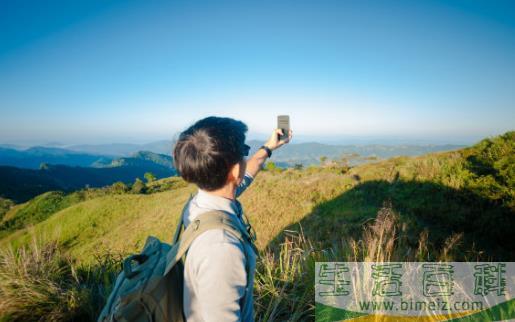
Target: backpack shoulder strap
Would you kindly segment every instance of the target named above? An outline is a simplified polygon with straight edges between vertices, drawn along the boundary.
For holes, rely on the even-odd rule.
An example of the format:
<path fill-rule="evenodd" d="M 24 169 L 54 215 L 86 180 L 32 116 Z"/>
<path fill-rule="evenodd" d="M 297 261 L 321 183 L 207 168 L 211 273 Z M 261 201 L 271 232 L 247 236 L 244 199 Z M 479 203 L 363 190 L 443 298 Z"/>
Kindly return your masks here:
<path fill-rule="evenodd" d="M 192 194 L 194 193 L 190 193 L 190 196 L 188 200 L 185 204 L 181 213 L 178 220 L 178 224 L 173 237 L 172 241 L 172 245 L 177 243 L 180 237 L 183 226 L 183 217 L 186 210 L 188 206 L 194 195 Z"/>
<path fill-rule="evenodd" d="M 195 238 L 204 232 L 213 229 L 223 229 L 239 239 L 242 244 L 243 249 L 246 260 L 245 267 L 247 278 L 247 284 L 245 288 L 245 295 L 250 281 L 250 269 L 249 254 L 245 245 L 249 243 L 257 257 L 259 255 L 257 249 L 253 242 L 253 238 L 249 234 L 246 229 L 242 228 L 233 215 L 220 210 L 214 210 L 200 214 L 188 227 L 184 232 L 180 240 L 173 244 L 167 255 L 166 260 L 167 265 L 163 275 L 167 275 L 170 271 L 184 255 L 191 245 Z M 242 311 L 245 309 L 247 302 L 239 303 L 242 307 Z"/>
<path fill-rule="evenodd" d="M 173 244 L 167 255 L 167 266 L 164 273 L 165 276 L 184 255 L 191 245 L 192 242 L 201 234 L 206 231 L 214 229 L 224 229 L 240 240 L 243 244 L 251 242 L 250 238 L 244 230 L 243 231 L 232 216 L 222 211 L 216 210 L 212 210 L 201 214 L 192 222 L 190 224 L 177 242 Z M 255 247 L 252 243 L 253 248 Z"/>

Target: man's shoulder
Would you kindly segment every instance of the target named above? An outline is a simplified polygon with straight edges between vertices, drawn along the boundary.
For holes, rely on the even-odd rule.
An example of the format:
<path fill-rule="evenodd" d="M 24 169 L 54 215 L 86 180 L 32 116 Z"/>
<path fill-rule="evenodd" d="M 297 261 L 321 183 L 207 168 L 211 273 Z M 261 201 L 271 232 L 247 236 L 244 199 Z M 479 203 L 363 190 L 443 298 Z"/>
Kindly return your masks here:
<path fill-rule="evenodd" d="M 195 238 L 191 245 L 190 251 L 195 248 L 198 249 L 204 249 L 208 250 L 214 248 L 220 247 L 220 245 L 233 245 L 238 247 L 243 250 L 240 240 L 235 236 L 226 230 L 222 228 L 215 228 L 204 232 Z"/>
<path fill-rule="evenodd" d="M 216 228 L 204 232 L 193 241 L 187 253 L 185 264 L 185 269 L 196 271 L 201 267 L 215 267 L 218 262 L 223 261 L 226 265 L 231 264 L 242 263 L 238 264 L 244 266 L 246 258 L 244 248 L 239 239 L 238 239 L 230 233 L 225 230 L 220 228 Z"/>
<path fill-rule="evenodd" d="M 213 228 L 202 233 L 194 239 L 188 251 L 188 254 L 193 254 L 197 253 L 202 256 L 211 256 L 211 253 L 216 254 L 217 250 L 225 248 L 230 248 L 230 246 L 238 248 L 241 252 L 245 252 L 243 246 L 240 240 L 230 232 L 222 228 Z M 210 211 L 218 211 L 234 216 L 234 220 L 237 221 L 236 215 L 230 214 L 226 211 L 218 209 L 204 209 L 196 207 L 190 208 L 190 205 L 187 205 L 186 211 L 183 215 L 182 219 L 184 222 L 185 226 L 187 226 L 201 215 Z"/>

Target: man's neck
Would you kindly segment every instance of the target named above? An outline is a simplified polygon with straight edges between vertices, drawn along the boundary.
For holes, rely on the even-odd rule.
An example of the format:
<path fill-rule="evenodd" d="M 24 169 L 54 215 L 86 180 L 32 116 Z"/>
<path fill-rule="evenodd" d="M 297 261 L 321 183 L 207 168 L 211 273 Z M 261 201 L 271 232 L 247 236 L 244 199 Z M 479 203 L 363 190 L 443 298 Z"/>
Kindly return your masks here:
<path fill-rule="evenodd" d="M 234 185 L 230 184 L 219 189 L 211 191 L 206 191 L 207 193 L 223 197 L 229 199 L 234 200 L 235 198 L 235 194 L 236 188 Z"/>

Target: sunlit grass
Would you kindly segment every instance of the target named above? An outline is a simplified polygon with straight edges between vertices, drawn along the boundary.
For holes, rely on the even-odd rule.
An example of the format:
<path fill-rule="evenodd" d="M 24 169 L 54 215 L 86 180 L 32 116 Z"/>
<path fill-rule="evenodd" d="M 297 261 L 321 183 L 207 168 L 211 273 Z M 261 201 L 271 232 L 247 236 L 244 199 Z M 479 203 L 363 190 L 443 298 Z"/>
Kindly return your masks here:
<path fill-rule="evenodd" d="M 260 256 L 257 265 L 255 292 L 256 317 L 258 321 L 297 321 L 314 320 L 314 262 L 319 261 L 445 261 L 487 260 L 498 258 L 513 259 L 507 244 L 513 241 L 507 234 L 514 203 L 514 192 L 513 131 L 503 138 L 483 143 L 474 148 L 412 158 L 400 157 L 347 169 L 334 165 L 283 170 L 278 169 L 261 172 L 240 200 L 257 233 Z M 196 188 L 176 177 L 152 182 L 146 194 L 134 194 L 105 189 L 88 191 L 84 199 L 54 213 L 39 221 L 27 218 L 34 225 L 18 228 L 0 241 L 0 316 L 36 321 L 38 314 L 65 320 L 94 319 L 107 294 L 119 269 L 118 262 L 125 255 L 140 251 L 148 234 L 170 242 L 183 205 Z M 22 218 L 23 210 L 34 206 L 34 201 L 11 208 L 3 220 Z M 477 236 L 495 233 L 504 243 L 481 244 Z M 38 280 L 44 281 L 44 290 L 34 285 Z M 26 292 L 14 292 L 21 284 Z M 481 247 L 493 247 L 493 252 Z M 25 316 L 27 310 L 35 314 Z"/>

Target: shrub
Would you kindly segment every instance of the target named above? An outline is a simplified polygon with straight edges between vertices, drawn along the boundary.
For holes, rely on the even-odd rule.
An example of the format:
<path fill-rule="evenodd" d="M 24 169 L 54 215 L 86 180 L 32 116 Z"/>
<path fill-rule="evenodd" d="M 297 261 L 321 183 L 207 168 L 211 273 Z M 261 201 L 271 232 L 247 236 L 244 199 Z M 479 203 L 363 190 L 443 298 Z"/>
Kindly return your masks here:
<path fill-rule="evenodd" d="M 150 172 L 146 172 L 144 175 L 144 177 L 147 181 L 147 183 L 151 183 L 155 181 L 156 179 L 155 175 Z"/>
<path fill-rule="evenodd" d="M 277 170 L 277 167 L 275 163 L 271 161 L 267 161 L 269 162 L 266 162 L 264 169 L 268 171 L 273 171 Z"/>
<path fill-rule="evenodd" d="M 515 131 L 513 131 L 497 137 L 483 140 L 475 146 L 464 151 L 464 155 L 466 159 L 466 168 L 473 173 L 473 176 L 466 182 L 476 193 L 512 208 L 515 206 L 514 195 L 513 191 L 515 188 Z"/>
<path fill-rule="evenodd" d="M 14 207 L 14 202 L 9 199 L 1 198 L 0 196 L 0 221 L 2 221 L 5 214 L 10 210 L 13 205 Z"/>
<path fill-rule="evenodd" d="M 116 182 L 110 186 L 107 187 L 108 192 L 114 194 L 122 194 L 126 193 L 129 189 L 126 184 L 120 181 L 118 182 Z"/>
<path fill-rule="evenodd" d="M 131 191 L 133 193 L 138 194 L 145 193 L 147 188 L 145 184 L 141 179 L 137 178 L 136 179 L 132 186 Z"/>

